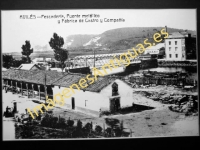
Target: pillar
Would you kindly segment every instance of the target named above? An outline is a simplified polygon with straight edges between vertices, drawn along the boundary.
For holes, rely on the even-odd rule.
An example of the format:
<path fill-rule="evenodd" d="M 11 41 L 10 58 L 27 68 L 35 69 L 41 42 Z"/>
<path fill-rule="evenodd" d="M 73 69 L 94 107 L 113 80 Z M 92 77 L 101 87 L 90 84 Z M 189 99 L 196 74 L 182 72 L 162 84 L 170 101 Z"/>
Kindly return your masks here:
<path fill-rule="evenodd" d="M 40 92 L 40 85 L 38 85 L 39 95 L 39 99 L 41 99 Z"/>
<path fill-rule="evenodd" d="M 13 93 L 12 81 L 11 79 L 11 90 Z"/>
<path fill-rule="evenodd" d="M 27 96 L 29 99 L 28 88 L 28 84 L 26 82 L 27 92 Z"/>
<path fill-rule="evenodd" d="M 33 92 L 32 96 L 34 99 L 34 84 L 32 84 L 32 92 Z"/>
<path fill-rule="evenodd" d="M 17 80 L 16 83 L 16 90 L 18 94 L 18 92 L 17 82 Z"/>
<path fill-rule="evenodd" d="M 44 86 L 45 92 L 45 103 L 46 103 L 47 91 L 47 86 Z"/>
<path fill-rule="evenodd" d="M 21 83 L 21 95 L 23 95 L 22 83 L 21 81 L 20 85 Z"/>

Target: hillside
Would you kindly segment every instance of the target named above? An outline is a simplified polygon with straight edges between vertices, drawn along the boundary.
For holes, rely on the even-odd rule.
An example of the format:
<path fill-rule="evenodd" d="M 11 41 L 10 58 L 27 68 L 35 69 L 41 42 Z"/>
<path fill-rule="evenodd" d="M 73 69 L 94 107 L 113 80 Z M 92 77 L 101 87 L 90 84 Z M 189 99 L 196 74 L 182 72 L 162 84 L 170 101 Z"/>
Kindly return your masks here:
<path fill-rule="evenodd" d="M 119 28 L 106 31 L 101 34 L 97 35 L 88 35 L 86 34 L 82 35 L 80 34 L 67 36 L 65 39 L 65 43 L 64 47 L 68 47 L 66 48 L 71 51 L 69 52 L 70 56 L 68 57 L 73 57 L 79 55 L 86 55 L 93 54 L 93 50 L 91 49 L 95 48 L 96 50 L 96 54 L 99 54 L 124 52 L 128 49 L 130 49 L 140 43 L 144 43 L 143 42 L 147 37 L 149 42 L 153 42 L 152 36 L 157 31 L 155 30 L 159 31 L 165 27 L 127 27 L 125 28 Z M 35 53 L 31 54 L 31 58 L 40 57 L 54 57 L 54 53 L 52 49 L 50 48 L 49 44 L 43 46 L 37 45 L 34 48 L 34 52 Z M 177 32 L 183 32 L 186 30 L 180 29 L 170 28 L 166 28 L 168 33 Z M 21 56 L 21 52 L 14 52 L 12 53 L 11 53 L 15 58 L 20 59 L 22 55 Z M 191 33 L 192 35 L 196 35 L 196 31 L 187 30 L 187 33 Z"/>
<path fill-rule="evenodd" d="M 122 28 L 114 29 L 106 31 L 101 34 L 97 35 L 71 35 L 69 39 L 68 37 L 65 42 L 69 43 L 71 39 L 71 46 L 69 44 L 68 47 L 79 47 L 81 49 L 89 49 L 95 47 L 99 49 L 109 50 L 128 49 L 132 47 L 136 46 L 136 44 L 143 42 L 145 38 L 151 39 L 156 30 L 159 31 L 165 27 L 125 27 L 127 28 Z M 183 32 L 186 31 L 182 29 L 168 28 L 167 28 L 167 32 L 169 33 L 176 32 Z M 196 32 L 194 31 L 188 30 L 187 32 L 193 34 L 191 35 L 196 35 Z"/>
<path fill-rule="evenodd" d="M 65 46 L 70 47 L 80 47 L 84 45 L 84 43 L 86 43 L 90 41 L 94 36 L 97 36 L 95 35 L 91 35 L 83 34 L 85 35 L 78 34 L 76 35 L 70 35 L 66 37 L 65 42 Z"/>

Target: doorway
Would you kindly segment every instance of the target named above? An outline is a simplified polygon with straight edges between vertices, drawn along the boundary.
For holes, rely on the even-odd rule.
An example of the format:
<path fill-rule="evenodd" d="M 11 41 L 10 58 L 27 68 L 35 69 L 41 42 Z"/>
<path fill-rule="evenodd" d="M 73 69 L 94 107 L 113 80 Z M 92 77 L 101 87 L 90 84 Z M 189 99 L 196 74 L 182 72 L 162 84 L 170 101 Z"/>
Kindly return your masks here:
<path fill-rule="evenodd" d="M 118 97 L 116 98 L 114 98 L 110 99 L 110 111 L 112 112 L 116 112 L 120 110 L 120 98 Z"/>

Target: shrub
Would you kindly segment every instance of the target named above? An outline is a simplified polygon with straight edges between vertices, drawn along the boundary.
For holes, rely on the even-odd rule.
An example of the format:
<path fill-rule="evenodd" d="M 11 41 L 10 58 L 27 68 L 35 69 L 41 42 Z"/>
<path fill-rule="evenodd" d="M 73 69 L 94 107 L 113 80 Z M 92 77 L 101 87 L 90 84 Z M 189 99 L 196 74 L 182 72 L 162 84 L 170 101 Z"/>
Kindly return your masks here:
<path fill-rule="evenodd" d="M 64 118 L 59 118 L 58 127 L 63 129 L 64 128 L 67 126 L 66 121 Z"/>
<path fill-rule="evenodd" d="M 90 132 L 92 129 L 92 123 L 87 123 L 84 127 L 84 128 L 86 132 Z"/>
<path fill-rule="evenodd" d="M 82 129 L 82 123 L 79 119 L 77 122 L 77 129 Z"/>
<path fill-rule="evenodd" d="M 95 127 L 95 130 L 99 135 L 102 131 L 102 127 L 98 125 Z"/>
<path fill-rule="evenodd" d="M 101 117 L 102 116 L 106 115 L 107 116 L 113 114 L 109 111 L 101 111 L 99 116 Z"/>
<path fill-rule="evenodd" d="M 67 121 L 67 126 L 72 127 L 74 125 L 74 121 L 72 120 L 70 120 L 70 117 Z"/>

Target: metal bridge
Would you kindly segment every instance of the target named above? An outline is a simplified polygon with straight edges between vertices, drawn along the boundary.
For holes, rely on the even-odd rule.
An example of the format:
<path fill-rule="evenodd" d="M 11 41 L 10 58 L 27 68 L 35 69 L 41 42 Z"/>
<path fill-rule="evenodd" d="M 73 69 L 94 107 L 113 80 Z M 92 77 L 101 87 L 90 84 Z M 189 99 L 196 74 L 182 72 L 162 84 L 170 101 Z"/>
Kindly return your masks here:
<path fill-rule="evenodd" d="M 72 59 L 68 62 L 72 62 L 65 68 L 69 69 L 78 68 L 88 67 L 92 68 L 94 67 L 99 68 L 105 64 L 109 64 L 111 59 L 115 60 L 113 59 L 118 58 L 116 59 L 120 60 L 120 55 L 125 54 L 123 53 L 114 53 L 112 54 L 105 54 L 91 55 L 87 55 L 77 56 L 73 59 Z M 136 64 L 141 63 L 141 59 L 143 58 L 138 57 L 134 58 L 134 59 L 130 57 L 129 56 L 130 64 Z M 124 57 L 123 55 L 121 59 L 124 60 L 123 64 L 121 63 L 122 66 L 125 66 L 127 64 L 125 55 Z M 114 61 L 116 66 L 118 65 L 116 61 Z"/>

